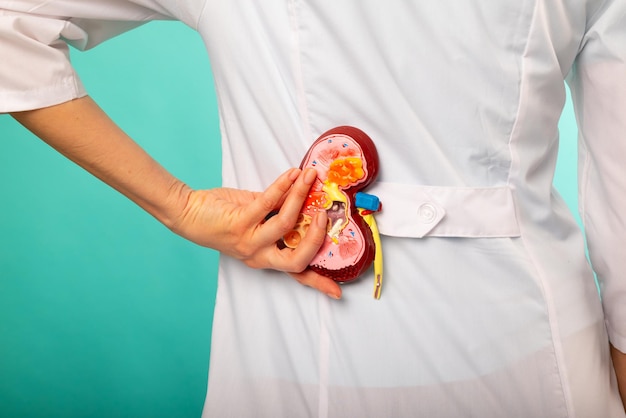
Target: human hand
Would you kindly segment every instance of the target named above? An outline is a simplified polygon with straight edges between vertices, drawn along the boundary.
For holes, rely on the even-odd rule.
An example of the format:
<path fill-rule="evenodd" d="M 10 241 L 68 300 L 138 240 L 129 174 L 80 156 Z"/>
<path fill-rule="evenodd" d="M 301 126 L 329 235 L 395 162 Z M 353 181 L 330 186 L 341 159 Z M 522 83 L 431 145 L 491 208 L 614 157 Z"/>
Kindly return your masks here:
<path fill-rule="evenodd" d="M 337 299 L 341 297 L 341 290 L 338 284 L 331 279 L 307 269 L 310 262 L 318 251 L 323 242 L 326 231 L 327 220 L 325 211 L 320 211 L 314 219 L 304 238 L 296 249 L 285 248 L 279 249 L 276 243 L 282 236 L 294 227 L 302 206 L 316 177 L 316 172 L 312 169 L 307 170 L 291 169 L 282 175 L 262 193 L 228 188 L 219 188 L 208 190 L 197 190 L 185 189 L 180 196 L 185 200 L 184 208 L 171 227 L 174 232 L 200 245 L 216 249 L 222 253 L 238 259 L 253 268 L 267 268 L 286 272 L 303 285 L 309 286 Z M 276 215 L 266 220 L 268 213 L 277 211 Z"/>
<path fill-rule="evenodd" d="M 303 244 L 294 250 L 288 249 L 279 250 L 274 243 L 293 227 L 315 176 L 314 170 L 308 172 L 292 169 L 280 176 L 268 189 L 260 193 L 223 188 L 219 189 L 194 191 L 169 173 L 115 124 L 90 97 L 84 97 L 57 105 L 31 111 L 13 113 L 15 119 L 60 152 L 126 196 L 176 233 L 198 244 L 212 248 L 239 259 L 254 268 L 269 268 L 287 272 L 300 282 L 337 298 L 342 294 L 339 286 L 332 280 L 307 270 L 307 266 L 322 244 L 326 230 L 326 214 L 320 212 L 318 222 L 313 222 Z M 278 214 L 265 222 L 267 214 L 278 209 Z"/>

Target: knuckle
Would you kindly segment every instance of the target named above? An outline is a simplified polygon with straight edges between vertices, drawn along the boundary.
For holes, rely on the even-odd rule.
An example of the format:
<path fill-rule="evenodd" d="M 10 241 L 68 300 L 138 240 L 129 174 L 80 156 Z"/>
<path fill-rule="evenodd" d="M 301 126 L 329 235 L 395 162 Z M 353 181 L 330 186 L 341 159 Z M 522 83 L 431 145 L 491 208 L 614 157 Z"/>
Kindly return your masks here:
<path fill-rule="evenodd" d="M 326 234 L 324 230 L 317 230 L 309 229 L 307 232 L 306 238 L 309 240 L 312 245 L 318 248 L 321 247 L 324 242 L 326 238 Z"/>
<path fill-rule="evenodd" d="M 306 271 L 302 273 L 300 273 L 298 278 L 298 282 L 302 285 L 313 288 L 316 288 L 316 282 L 313 276 L 309 274 L 308 275 Z"/>
<path fill-rule="evenodd" d="M 254 259 L 245 259 L 247 260 L 243 260 L 244 264 L 249 267 L 255 269 L 260 269 L 264 267 L 256 260 Z"/>
<path fill-rule="evenodd" d="M 295 278 L 298 283 L 304 286 L 309 286 L 309 285 L 308 281 L 306 277 L 298 276 L 295 277 Z"/>
<path fill-rule="evenodd" d="M 309 262 L 304 260 L 297 260 L 297 259 L 292 261 L 291 270 L 292 272 L 297 273 L 301 273 L 305 271 L 308 268 Z"/>
<path fill-rule="evenodd" d="M 295 225 L 295 221 L 289 217 L 283 214 L 279 214 L 275 218 L 275 226 L 278 233 L 282 236 L 284 235 L 293 229 Z"/>
<path fill-rule="evenodd" d="M 244 241 L 241 241 L 236 244 L 234 248 L 235 252 L 241 260 L 242 259 L 247 264 L 249 261 L 253 256 L 255 252 L 253 248 L 250 246 L 248 242 Z"/>
<path fill-rule="evenodd" d="M 274 210 L 277 202 L 269 196 L 267 194 L 263 194 L 263 195 L 259 197 L 259 203 L 263 211 L 267 212 L 268 214 Z"/>

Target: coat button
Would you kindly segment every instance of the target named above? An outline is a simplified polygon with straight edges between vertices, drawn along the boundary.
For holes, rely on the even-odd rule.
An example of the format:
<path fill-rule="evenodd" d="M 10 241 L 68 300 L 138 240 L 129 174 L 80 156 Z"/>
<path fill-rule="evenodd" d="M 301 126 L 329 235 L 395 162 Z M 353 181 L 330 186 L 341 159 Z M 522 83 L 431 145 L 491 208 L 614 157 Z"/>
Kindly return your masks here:
<path fill-rule="evenodd" d="M 418 209 L 418 214 L 419 220 L 423 223 L 428 224 L 426 223 L 431 223 L 436 219 L 437 215 L 437 209 L 432 204 L 428 203 L 423 203 Z"/>

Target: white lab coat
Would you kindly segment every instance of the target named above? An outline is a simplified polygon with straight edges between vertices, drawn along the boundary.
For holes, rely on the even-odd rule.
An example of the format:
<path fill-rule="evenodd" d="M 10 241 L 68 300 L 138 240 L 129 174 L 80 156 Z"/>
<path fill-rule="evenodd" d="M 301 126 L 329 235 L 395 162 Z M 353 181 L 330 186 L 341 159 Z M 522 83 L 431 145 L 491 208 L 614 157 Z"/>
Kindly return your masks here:
<path fill-rule="evenodd" d="M 86 94 L 68 62 L 64 40 L 84 49 L 149 19 L 176 18 L 199 30 L 210 55 L 218 95 L 223 146 L 223 185 L 262 190 L 282 171 L 298 164 L 312 141 L 325 130 L 344 123 L 362 128 L 376 141 L 381 161 L 381 176 L 370 192 L 380 196 L 384 208 L 377 221 L 383 237 L 385 276 L 381 301 L 372 300 L 372 273 L 345 287 L 343 301 L 333 301 L 273 271 L 253 271 L 231 258 L 221 257 L 208 391 L 204 414 L 213 417 L 358 417 L 624 417 L 611 369 L 606 332 L 616 347 L 626 352 L 626 256 L 623 247 L 626 230 L 626 6 L 625 0 L 526 0 L 450 1 L 275 0 L 253 1 L 152 0 L 0 1 L 0 99 L 0 112 L 23 110 L 62 102 Z M 604 313 L 585 253 L 583 236 L 552 184 L 558 141 L 557 123 L 565 101 L 564 78 L 571 85 L 580 129 L 580 206 L 592 263 L 602 289 Z"/>

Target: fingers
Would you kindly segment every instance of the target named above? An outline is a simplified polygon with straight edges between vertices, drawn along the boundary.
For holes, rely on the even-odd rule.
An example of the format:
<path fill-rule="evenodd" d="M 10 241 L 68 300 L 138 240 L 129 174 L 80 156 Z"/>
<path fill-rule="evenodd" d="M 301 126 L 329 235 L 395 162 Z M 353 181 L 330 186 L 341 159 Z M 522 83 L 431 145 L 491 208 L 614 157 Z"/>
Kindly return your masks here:
<path fill-rule="evenodd" d="M 304 272 L 298 273 L 290 273 L 290 276 L 297 280 L 301 284 L 317 290 L 334 299 L 340 299 L 342 295 L 342 290 L 338 283 L 327 277 L 321 275 L 311 270 L 305 270 Z"/>
<path fill-rule="evenodd" d="M 304 271 L 315 256 L 324 242 L 327 230 L 327 214 L 323 211 L 316 214 L 304 237 L 296 249 L 287 248 L 279 249 L 275 241 L 268 247 L 263 256 L 256 260 L 263 260 L 261 265 L 255 264 L 255 260 L 246 260 L 247 264 L 253 267 L 262 268 L 270 268 L 290 273 L 296 273 Z"/>
<path fill-rule="evenodd" d="M 317 172 L 313 168 L 302 171 L 296 169 L 289 171 L 281 176 L 250 205 L 248 216 L 251 224 L 257 224 L 266 217 L 268 213 L 281 206 L 276 215 L 260 226 L 256 233 L 256 238 L 260 244 L 272 244 L 293 228 L 311 187 L 317 176 Z"/>
<path fill-rule="evenodd" d="M 294 261 L 295 270 L 287 270 L 285 271 L 298 272 L 304 270 L 315 256 L 324 242 L 327 234 L 327 215 L 325 211 L 319 211 L 315 216 L 303 238 L 295 249 L 286 248 L 281 251 L 281 255 L 289 257 L 287 261 Z M 298 264 L 303 263 L 304 265 Z"/>
<path fill-rule="evenodd" d="M 268 213 L 280 206 L 296 181 L 301 177 L 302 173 L 300 169 L 293 168 L 280 175 L 265 191 L 257 195 L 256 199 L 247 207 L 246 214 L 250 219 L 250 223 L 257 223 L 266 217 Z"/>
<path fill-rule="evenodd" d="M 292 216 L 294 221 L 298 216 L 305 201 L 308 197 L 310 189 L 317 176 L 316 170 L 312 169 L 308 169 L 303 171 L 302 171 L 296 182 L 295 182 L 293 187 L 289 192 L 279 211 L 279 216 L 281 215 L 291 220 Z M 294 227 L 292 223 L 288 228 Z"/>
<path fill-rule="evenodd" d="M 258 268 L 270 268 L 287 272 L 301 284 L 312 288 L 334 299 L 341 299 L 342 291 L 338 283 L 307 268 L 309 264 L 318 252 L 324 242 L 327 231 L 327 215 L 325 211 L 321 211 L 316 214 L 304 237 L 295 249 L 288 248 L 280 249 L 276 246 L 276 242 L 286 233 L 294 227 L 303 205 L 309 194 L 310 189 L 317 177 L 317 172 L 313 168 L 302 171 L 298 169 L 291 169 L 284 173 L 271 185 L 263 192 L 257 195 L 255 199 L 247 206 L 246 217 L 250 226 L 257 225 L 253 241 L 266 247 L 250 259 L 244 260 L 248 265 Z M 280 207 L 276 215 L 265 221 L 268 213 Z"/>
<path fill-rule="evenodd" d="M 245 207 L 241 225 L 253 233 L 240 244 L 239 258 L 249 266 L 255 268 L 269 268 L 295 274 L 304 272 L 323 244 L 327 233 L 327 213 L 322 210 L 316 214 L 305 235 L 296 248 L 286 248 L 280 249 L 276 244 L 288 231 L 292 230 L 300 214 L 305 201 L 308 197 L 310 188 L 317 178 L 317 172 L 313 169 L 304 170 L 292 169 L 282 175 L 262 193 L 256 195 L 254 199 Z M 325 278 L 319 283 L 326 283 L 326 290 L 337 297 L 341 294 L 338 285 L 332 280 Z M 308 286 L 318 282 L 310 282 L 312 277 L 323 276 L 306 274 L 302 277 Z M 267 214 L 279 207 L 275 215 L 267 220 Z"/>

